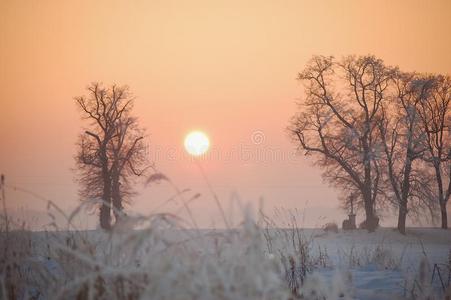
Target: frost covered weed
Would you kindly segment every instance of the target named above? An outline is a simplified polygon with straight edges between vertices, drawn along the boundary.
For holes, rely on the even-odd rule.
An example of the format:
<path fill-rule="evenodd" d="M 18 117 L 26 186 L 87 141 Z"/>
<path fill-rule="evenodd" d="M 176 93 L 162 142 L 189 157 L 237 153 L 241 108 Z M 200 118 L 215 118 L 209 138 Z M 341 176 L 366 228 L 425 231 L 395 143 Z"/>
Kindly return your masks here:
<path fill-rule="evenodd" d="M 409 299 L 420 300 L 427 300 L 438 299 L 431 284 L 431 268 L 425 256 L 421 261 L 419 267 L 418 271 L 415 277 L 406 280 L 406 285 L 405 289 L 406 291 L 406 295 Z"/>
<path fill-rule="evenodd" d="M 30 234 L 25 230 L 14 232 L 14 243 L 9 243 L 9 251 L 22 249 L 20 259 L 15 261 L 13 251 L 2 257 L 5 263 L 16 266 L 15 273 L 2 271 L 2 299 L 190 299 L 327 299 L 332 295 L 342 294 L 341 289 L 336 290 L 337 281 L 327 282 L 314 275 L 310 280 L 310 275 L 317 266 L 327 264 L 327 251 L 320 249 L 320 259 L 312 255 L 310 239 L 296 226 L 290 230 L 274 231 L 270 234 L 283 234 L 284 243 L 278 243 L 276 252 L 268 253 L 267 231 L 261 229 L 246 212 L 240 228 L 221 230 L 203 230 L 186 228 L 183 221 L 176 216 L 168 214 L 156 214 L 149 216 L 130 217 L 111 232 L 99 231 L 55 230 Z"/>
<path fill-rule="evenodd" d="M 395 270 L 399 270 L 402 264 L 404 253 L 404 251 L 399 257 L 395 257 L 393 252 L 382 240 L 381 242 L 371 247 L 367 247 L 360 248 L 353 244 L 350 248 L 346 249 L 341 249 L 336 252 L 338 252 L 339 264 L 344 267 L 349 268 L 363 267 L 369 265 L 373 265 L 379 268 L 384 269 Z"/>
<path fill-rule="evenodd" d="M 238 228 L 219 230 L 202 230 L 188 226 L 185 221 L 172 214 L 153 214 L 149 216 L 129 216 L 111 232 L 99 231 L 78 231 L 70 225 L 62 229 L 52 222 L 52 231 L 32 233 L 22 227 L 2 226 L 1 241 L 2 258 L 1 263 L 0 299 L 176 299 L 352 299 L 354 291 L 352 287 L 350 272 L 338 273 L 332 270 L 333 264 L 326 248 L 314 243 L 314 234 L 308 235 L 299 225 L 295 214 L 287 211 L 284 227 L 277 226 L 275 221 L 265 217 L 262 223 L 256 224 L 245 210 L 242 224 Z M 349 268 L 373 264 L 386 268 L 396 268 L 400 263 L 383 242 L 370 249 L 353 247 L 341 253 L 341 258 L 349 263 Z M 406 299 L 430 299 L 431 286 L 427 281 L 429 271 L 424 267 L 416 278 L 405 283 Z M 68 218 L 69 224 L 73 213 Z"/>
<path fill-rule="evenodd" d="M 266 227 L 264 231 L 253 220 L 250 213 L 244 211 L 244 217 L 240 227 L 206 231 L 198 229 L 193 219 L 191 223 L 170 214 L 154 214 L 147 216 L 128 216 L 111 231 L 79 231 L 71 222 L 82 210 L 83 203 L 68 216 L 50 200 L 48 206 L 50 218 L 49 231 L 32 233 L 24 228 L 13 230 L 5 210 L 0 234 L 2 253 L 0 269 L 0 299 L 172 299 L 299 299 L 324 299 L 323 294 L 330 286 L 324 287 L 323 282 L 312 280 L 307 282 L 307 277 L 317 265 L 327 265 L 327 251 L 320 248 L 320 258 L 316 259 L 311 253 L 311 237 L 307 237 L 299 227 L 295 218 L 291 218 L 289 230 Z M 62 228 L 57 226 L 55 214 L 60 214 L 68 223 Z M 272 248 L 271 239 L 281 237 L 283 241 Z M 184 205 L 190 215 L 189 207 Z M 303 294 L 304 284 L 307 292 Z"/>
<path fill-rule="evenodd" d="M 317 267 L 323 268 L 332 267 L 333 265 L 333 264 L 328 254 L 327 248 L 325 247 L 321 247 L 319 244 L 318 246 L 318 250 L 317 254 L 316 263 Z"/>
<path fill-rule="evenodd" d="M 393 251 L 392 251 L 386 247 L 384 243 L 383 243 L 376 245 L 375 249 L 371 252 L 370 259 L 370 263 L 374 264 L 383 268 L 386 269 L 398 270 L 400 267 L 402 263 L 403 256 L 402 256 L 397 259 L 394 256 L 394 255 Z"/>
<path fill-rule="evenodd" d="M 300 215 L 298 210 L 291 210 L 277 209 L 275 213 L 275 217 L 281 220 L 272 219 L 265 215 L 262 216 L 262 221 L 264 228 L 263 232 L 266 242 L 266 247 L 271 255 L 278 258 L 283 268 L 285 280 L 292 293 L 296 297 L 306 297 L 301 290 L 303 290 L 306 279 L 314 270 L 321 267 L 324 268 L 332 266 L 326 248 L 318 247 L 318 253 L 313 252 L 313 235 L 307 236 L 304 231 L 299 225 L 298 219 Z M 323 287 L 316 286 L 316 289 L 322 289 Z M 310 288 L 314 287 L 310 282 Z"/>
<path fill-rule="evenodd" d="M 31 233 L 27 229 L 25 224 L 11 218 L 8 214 L 6 208 L 6 198 L 4 190 L 4 175 L 0 175 L 0 194 L 2 205 L 2 209 L 0 217 L 0 299 L 15 299 L 19 297 L 21 291 L 25 289 L 27 282 L 35 278 L 30 278 L 26 268 L 22 267 L 32 263 L 28 261 L 33 251 L 33 245 L 31 241 Z"/>
<path fill-rule="evenodd" d="M 40 252 L 26 252 L 25 260 L 39 262 L 35 264 L 18 263 L 18 271 L 27 266 L 29 277 L 12 278 L 7 282 L 22 283 L 22 286 L 15 286 L 14 294 L 5 294 L 6 286 L 2 285 L 2 298 L 80 299 L 272 299 L 289 299 L 291 295 L 280 275 L 280 265 L 264 253 L 264 241 L 260 230 L 250 217 L 246 217 L 241 227 L 234 230 L 220 230 L 208 232 L 184 228 L 180 219 L 175 216 L 164 214 L 160 214 L 147 217 L 136 217 L 127 219 L 127 228 L 118 228 L 110 233 L 98 231 L 85 232 L 67 231 L 56 231 L 42 235 Z M 13 263 L 11 256 L 5 257 L 9 263 Z M 40 280 L 31 280 L 32 276 Z"/>
<path fill-rule="evenodd" d="M 32 247 L 30 233 L 22 228 L 15 229 L 10 222 L 8 231 L 1 231 L 0 234 L 1 255 L 0 262 L 0 282 L 1 286 L 0 293 L 0 299 L 14 299 L 19 295 L 20 291 L 26 288 L 25 283 L 33 278 L 28 278 L 28 274 L 23 267 L 27 262 L 32 252 Z"/>
<path fill-rule="evenodd" d="M 434 277 L 434 266 L 429 259 L 425 251 L 424 255 L 420 262 L 418 269 L 411 273 L 415 275 L 406 278 L 405 283 L 405 294 L 408 299 L 419 300 L 445 299 L 447 300 L 451 299 L 451 285 L 449 285 L 449 278 L 447 274 L 441 278 Z M 443 264 L 444 268 L 449 270 L 449 265 Z"/>

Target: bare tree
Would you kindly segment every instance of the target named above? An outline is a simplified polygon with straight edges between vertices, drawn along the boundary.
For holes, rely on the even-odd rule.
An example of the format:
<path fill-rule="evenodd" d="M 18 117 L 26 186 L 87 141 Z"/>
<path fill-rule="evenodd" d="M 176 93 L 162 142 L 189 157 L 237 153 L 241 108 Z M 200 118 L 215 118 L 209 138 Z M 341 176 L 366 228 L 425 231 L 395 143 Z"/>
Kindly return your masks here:
<path fill-rule="evenodd" d="M 424 160 L 431 165 L 434 170 L 437 189 L 437 199 L 440 207 L 441 217 L 441 228 L 445 229 L 448 228 L 447 217 L 447 205 L 451 192 L 451 134 L 451 78 L 448 76 L 436 75 L 438 76 L 425 76 L 415 81 L 416 85 L 427 86 L 427 93 L 424 93 L 419 106 L 419 111 L 422 121 L 426 138 L 426 146 L 428 150 L 424 156 Z"/>
<path fill-rule="evenodd" d="M 146 154 L 146 148 L 144 142 L 144 131 L 138 127 L 137 119 L 133 117 L 128 116 L 118 121 L 116 128 L 116 136 L 112 141 L 111 147 L 112 161 L 111 171 L 112 187 L 112 195 L 113 211 L 117 224 L 123 215 L 123 203 L 135 194 L 134 193 L 131 182 L 134 177 L 143 175 L 150 167 Z"/>
<path fill-rule="evenodd" d="M 377 121 L 381 117 L 382 105 L 386 98 L 387 88 L 393 76 L 393 70 L 385 66 L 382 61 L 372 56 L 355 57 L 351 56 L 345 58 L 338 62 L 333 57 L 315 56 L 308 64 L 304 71 L 300 73 L 298 79 L 306 83 L 305 88 L 305 102 L 300 105 L 300 112 L 293 119 L 289 128 L 292 136 L 299 144 L 300 149 L 304 150 L 306 155 L 315 155 L 317 164 L 324 169 L 324 178 L 346 192 L 358 191 L 366 214 L 365 227 L 370 231 L 374 231 L 379 221 L 375 210 L 377 196 L 380 190 L 381 167 L 379 161 L 381 148 Z"/>
<path fill-rule="evenodd" d="M 415 161 L 421 157 L 425 150 L 424 143 L 425 138 L 420 117 L 418 113 L 418 105 L 424 94 L 426 87 L 422 85 L 411 84 L 417 75 L 397 72 L 393 79 L 393 96 L 390 102 L 385 102 L 382 107 L 382 114 L 378 124 L 386 161 L 386 169 L 388 185 L 393 193 L 389 193 L 389 197 L 398 209 L 398 222 L 397 227 L 400 233 L 406 234 L 406 219 L 409 209 L 416 210 L 423 207 L 420 203 L 416 203 L 408 208 L 409 199 L 415 199 L 422 201 L 423 199 L 419 197 L 414 197 L 415 193 L 412 193 L 412 187 L 418 186 L 412 183 L 415 179 L 416 172 L 415 165 L 418 169 L 422 164 L 414 164 Z"/>
<path fill-rule="evenodd" d="M 93 83 L 87 89 L 89 95 L 74 98 L 81 110 L 83 118 L 89 121 L 89 130 L 85 130 L 80 136 L 78 144 L 79 150 L 75 158 L 79 172 L 79 181 L 81 185 L 80 195 L 84 199 L 102 199 L 99 216 L 101 229 L 111 229 L 111 215 L 112 199 L 115 208 L 122 212 L 122 196 L 128 192 L 130 188 L 128 180 L 131 174 L 128 170 L 133 169 L 138 174 L 144 171 L 147 161 L 144 154 L 143 136 L 136 136 L 143 131 L 138 130 L 136 119 L 129 116 L 133 105 L 133 99 L 127 86 L 119 87 L 115 85 L 107 88 L 98 83 Z M 125 123 L 127 128 L 134 130 L 125 130 Z"/>

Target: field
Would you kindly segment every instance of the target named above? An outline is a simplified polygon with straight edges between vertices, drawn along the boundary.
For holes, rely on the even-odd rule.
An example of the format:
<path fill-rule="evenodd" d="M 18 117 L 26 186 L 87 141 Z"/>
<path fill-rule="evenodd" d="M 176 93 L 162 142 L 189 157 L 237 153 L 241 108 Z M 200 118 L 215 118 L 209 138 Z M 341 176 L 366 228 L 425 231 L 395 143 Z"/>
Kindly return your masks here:
<path fill-rule="evenodd" d="M 333 232 L 320 229 L 302 229 L 295 226 L 296 222 L 290 221 L 290 227 L 278 228 L 267 222 L 253 222 L 250 217 L 245 217 L 240 227 L 232 229 L 214 230 L 186 228 L 177 217 L 169 215 L 156 215 L 149 218 L 137 218 L 110 233 L 98 230 L 87 231 L 65 230 L 38 232 L 19 230 L 5 232 L 0 236 L 6 272 L 2 276 L 2 299 L 10 297 L 17 299 L 443 299 L 449 291 L 449 265 L 451 257 L 451 235 L 449 231 L 429 228 L 410 228 L 405 237 L 393 229 L 379 228 L 374 234 L 363 230 Z M 436 264 L 440 267 L 440 276 L 432 273 Z M 130 227 L 141 228 L 134 231 Z"/>

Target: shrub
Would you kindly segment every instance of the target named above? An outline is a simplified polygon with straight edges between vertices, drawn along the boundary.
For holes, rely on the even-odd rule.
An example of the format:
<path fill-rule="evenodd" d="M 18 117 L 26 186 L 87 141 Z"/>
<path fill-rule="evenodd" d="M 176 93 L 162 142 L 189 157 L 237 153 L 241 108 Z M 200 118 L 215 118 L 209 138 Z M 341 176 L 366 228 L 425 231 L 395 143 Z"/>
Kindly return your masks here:
<path fill-rule="evenodd" d="M 329 232 L 338 233 L 338 225 L 336 223 L 330 222 L 332 223 L 326 223 L 323 227 L 323 229 L 325 232 Z"/>

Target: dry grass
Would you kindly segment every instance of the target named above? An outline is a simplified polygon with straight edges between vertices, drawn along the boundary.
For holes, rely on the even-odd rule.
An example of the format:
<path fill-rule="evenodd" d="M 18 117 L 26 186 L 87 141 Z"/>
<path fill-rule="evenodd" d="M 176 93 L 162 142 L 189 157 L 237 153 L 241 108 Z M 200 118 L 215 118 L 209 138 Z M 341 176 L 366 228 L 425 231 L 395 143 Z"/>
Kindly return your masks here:
<path fill-rule="evenodd" d="M 98 231 L 78 231 L 70 222 L 78 214 L 84 213 L 81 207 L 68 216 L 52 204 L 53 213 L 63 213 L 68 223 L 62 228 L 53 223 L 53 231 L 32 233 L 24 226 L 3 214 L 0 224 L 0 242 L 2 254 L 0 262 L 0 299 L 221 299 L 352 299 L 353 295 L 347 275 L 326 279 L 314 271 L 324 269 L 331 269 L 335 267 L 326 248 L 314 244 L 315 237 L 302 230 L 302 213 L 297 211 L 279 210 L 273 219 L 263 215 L 258 223 L 251 218 L 251 214 L 244 210 L 241 227 L 222 230 L 201 231 L 191 222 L 169 214 L 153 214 L 146 216 L 128 217 L 121 225 L 111 232 Z M 382 243 L 373 248 L 359 249 L 352 247 L 350 251 L 343 252 L 341 258 L 351 268 L 374 263 L 382 268 L 398 268 L 402 261 L 402 257 L 395 258 L 387 246 Z M 406 299 L 433 299 L 433 292 L 428 281 L 427 263 L 423 263 L 418 275 L 406 282 Z"/>

